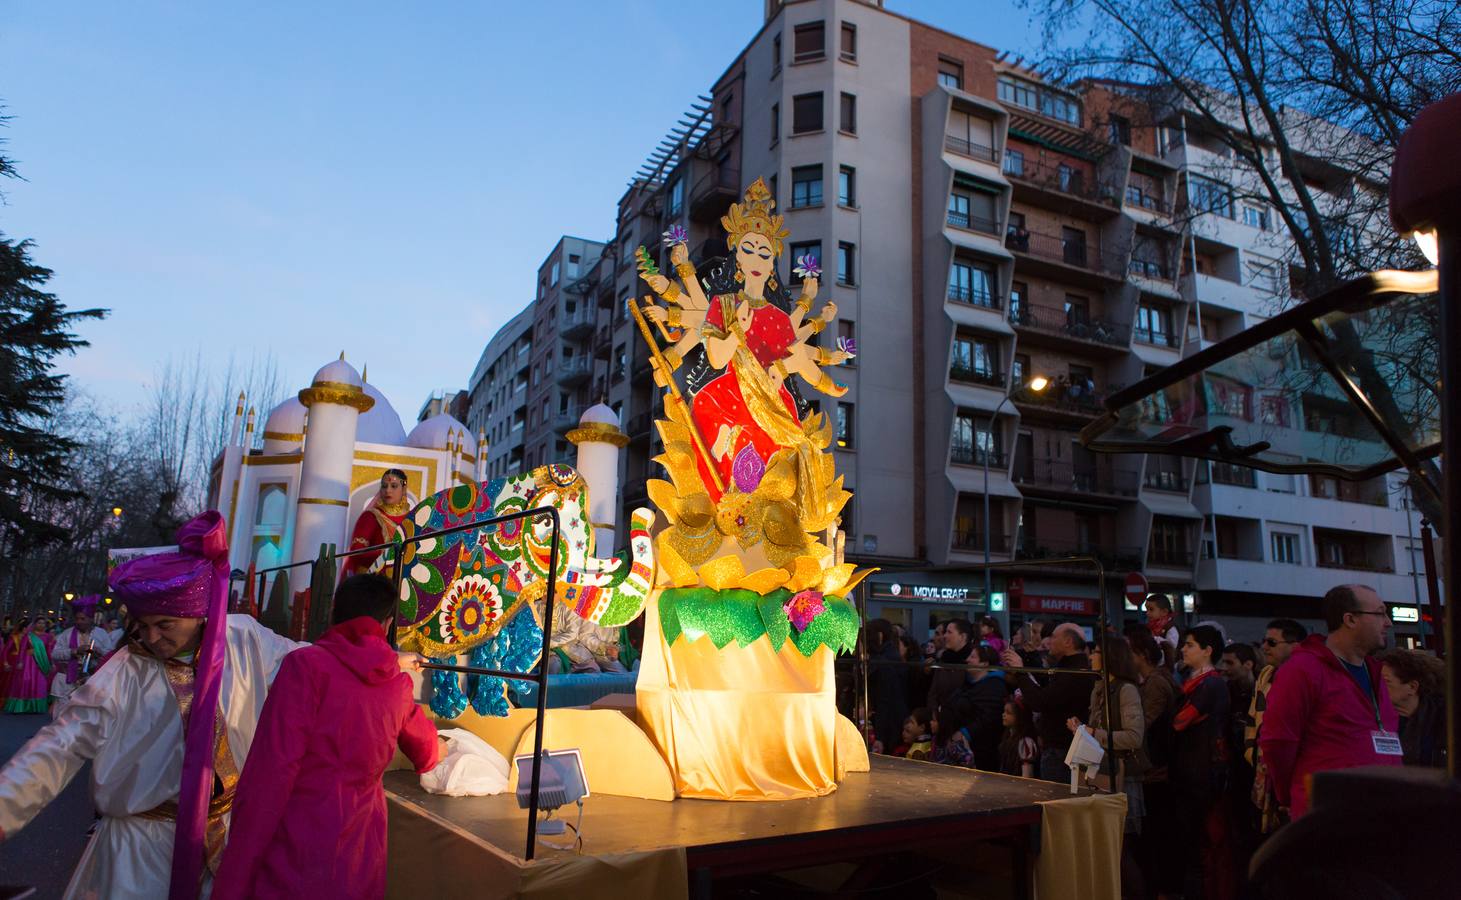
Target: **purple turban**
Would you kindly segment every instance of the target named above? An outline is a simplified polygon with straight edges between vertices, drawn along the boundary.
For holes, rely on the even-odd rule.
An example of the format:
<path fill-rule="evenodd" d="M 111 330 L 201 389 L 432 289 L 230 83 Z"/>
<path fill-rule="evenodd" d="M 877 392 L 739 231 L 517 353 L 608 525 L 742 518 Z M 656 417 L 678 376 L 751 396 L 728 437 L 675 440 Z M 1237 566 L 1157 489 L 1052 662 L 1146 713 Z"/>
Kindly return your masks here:
<path fill-rule="evenodd" d="M 200 892 L 205 853 L 204 835 L 213 781 L 214 732 L 225 652 L 227 601 L 229 581 L 228 549 L 223 518 L 219 512 L 209 511 L 185 523 L 177 533 L 178 551 L 135 559 L 116 568 L 109 579 L 112 589 L 132 616 L 160 615 L 208 619 L 195 659 L 194 699 L 187 722 L 169 896 L 170 900 L 193 900 Z"/>
<path fill-rule="evenodd" d="M 80 613 L 94 614 L 101 598 L 100 595 L 93 594 L 80 597 L 71 602 L 73 614 Z"/>

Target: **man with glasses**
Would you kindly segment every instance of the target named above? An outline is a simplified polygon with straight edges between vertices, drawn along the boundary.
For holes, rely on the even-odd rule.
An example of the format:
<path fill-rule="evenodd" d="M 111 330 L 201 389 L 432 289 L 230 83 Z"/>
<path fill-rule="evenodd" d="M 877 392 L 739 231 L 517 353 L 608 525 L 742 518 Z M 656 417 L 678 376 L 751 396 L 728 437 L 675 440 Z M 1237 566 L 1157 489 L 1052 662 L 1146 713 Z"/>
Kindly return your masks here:
<path fill-rule="evenodd" d="M 1308 778 L 1312 773 L 1370 765 L 1400 765 L 1403 757 L 1398 736 L 1398 715 L 1381 683 L 1381 665 L 1370 655 L 1383 648 L 1392 625 L 1384 602 L 1373 589 L 1360 585 L 1341 585 L 1330 590 L 1322 600 L 1328 636 L 1310 635 L 1297 644 L 1268 693 L 1258 746 L 1279 804 L 1290 809 L 1296 818 L 1309 808 Z"/>
<path fill-rule="evenodd" d="M 1259 751 L 1258 738 L 1267 705 L 1267 696 L 1276 673 L 1300 642 L 1307 638 L 1307 631 L 1302 624 L 1292 619 L 1280 618 L 1269 622 L 1260 648 L 1265 665 L 1257 677 L 1244 734 L 1244 757 L 1255 773 L 1250 797 L 1258 815 L 1257 827 L 1260 833 L 1267 834 L 1279 826 L 1278 807 L 1271 784 L 1267 767 Z"/>

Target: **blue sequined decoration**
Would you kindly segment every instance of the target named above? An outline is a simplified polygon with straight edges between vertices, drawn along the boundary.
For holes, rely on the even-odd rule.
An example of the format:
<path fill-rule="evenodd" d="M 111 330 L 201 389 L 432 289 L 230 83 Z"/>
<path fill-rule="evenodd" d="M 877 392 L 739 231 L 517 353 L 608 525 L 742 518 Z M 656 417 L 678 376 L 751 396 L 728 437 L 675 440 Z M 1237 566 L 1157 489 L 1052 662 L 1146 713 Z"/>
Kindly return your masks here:
<path fill-rule="evenodd" d="M 542 648 L 542 631 L 530 606 L 524 605 L 494 637 L 475 648 L 470 654 L 469 663 L 472 667 L 528 673 L 536 664 Z M 494 676 L 467 675 L 467 692 L 462 691 L 460 677 L 454 672 L 432 671 L 433 696 L 430 706 L 437 715 L 448 719 L 459 717 L 469 704 L 479 715 L 505 717 L 510 708 L 506 698 L 506 681 Z M 453 659 L 436 660 L 446 664 L 455 664 Z"/>

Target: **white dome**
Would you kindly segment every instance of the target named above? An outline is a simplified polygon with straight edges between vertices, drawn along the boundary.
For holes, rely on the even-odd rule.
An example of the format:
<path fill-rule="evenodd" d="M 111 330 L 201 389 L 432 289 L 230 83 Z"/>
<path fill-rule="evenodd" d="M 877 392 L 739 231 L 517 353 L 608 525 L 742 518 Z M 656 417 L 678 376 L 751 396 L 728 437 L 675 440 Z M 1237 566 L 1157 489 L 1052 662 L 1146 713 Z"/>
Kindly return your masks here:
<path fill-rule="evenodd" d="M 447 413 L 440 413 L 425 420 L 416 425 L 405 440 L 406 445 L 424 449 L 445 449 L 450 436 L 457 435 L 464 445 L 465 452 L 470 455 L 476 455 L 477 444 L 475 437 L 469 433 L 465 425 Z"/>
<path fill-rule="evenodd" d="M 342 384 L 358 387 L 362 386 L 363 380 L 358 371 L 343 359 L 343 353 L 341 358 L 326 365 L 316 372 L 311 383 L 316 385 L 325 383 Z"/>
<path fill-rule="evenodd" d="M 356 442 L 373 443 L 394 446 L 402 446 L 408 443 L 407 436 L 398 414 L 382 393 L 368 382 L 363 385 L 364 392 L 375 401 L 373 406 L 358 418 Z"/>
<path fill-rule="evenodd" d="M 289 397 L 273 409 L 269 414 L 265 422 L 263 431 L 264 443 L 263 447 L 266 454 L 288 453 L 299 449 L 302 442 L 307 410 L 297 397 Z"/>
<path fill-rule="evenodd" d="M 611 425 L 617 428 L 620 424 L 619 416 L 607 404 L 599 403 L 588 408 L 581 417 L 580 424 L 598 423 Z"/>

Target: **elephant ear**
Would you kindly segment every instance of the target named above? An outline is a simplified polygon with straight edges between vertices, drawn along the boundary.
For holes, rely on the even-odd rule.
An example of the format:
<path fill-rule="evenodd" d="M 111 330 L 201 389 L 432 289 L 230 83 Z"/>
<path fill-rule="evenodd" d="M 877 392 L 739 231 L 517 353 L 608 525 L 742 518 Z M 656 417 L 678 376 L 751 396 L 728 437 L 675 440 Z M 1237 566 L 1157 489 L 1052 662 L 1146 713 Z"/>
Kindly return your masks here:
<path fill-rule="evenodd" d="M 575 611 L 584 619 L 594 624 L 606 627 L 618 627 L 633 621 L 642 613 L 652 587 L 654 566 L 653 561 L 653 546 L 649 531 L 654 514 L 646 509 L 636 509 L 631 516 L 629 551 L 618 554 L 621 572 L 627 569 L 627 575 L 612 587 L 588 588 L 578 595 L 581 599 L 575 606 Z"/>

